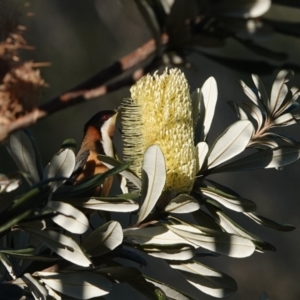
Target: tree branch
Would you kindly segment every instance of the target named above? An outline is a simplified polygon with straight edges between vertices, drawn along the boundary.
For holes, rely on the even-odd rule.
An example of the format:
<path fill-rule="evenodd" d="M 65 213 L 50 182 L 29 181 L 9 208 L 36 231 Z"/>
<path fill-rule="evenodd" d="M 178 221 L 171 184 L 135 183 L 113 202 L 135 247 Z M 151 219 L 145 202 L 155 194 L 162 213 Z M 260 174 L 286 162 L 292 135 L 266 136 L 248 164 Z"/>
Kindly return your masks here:
<path fill-rule="evenodd" d="M 138 65 L 138 64 L 156 54 L 157 45 L 154 39 L 153 38 L 131 53 L 125 56 L 110 66 L 100 71 L 85 81 L 77 85 L 71 89 L 46 103 L 41 105 L 25 115 L 7 124 L 0 124 L 0 141 L 5 140 L 9 135 L 15 131 L 29 126 L 35 123 L 41 119 L 47 117 L 56 112 L 71 106 L 84 102 L 93 98 L 100 97 L 118 89 L 124 86 L 130 85 L 137 81 L 145 72 L 149 72 L 152 68 L 157 66 L 157 60 L 153 59 L 145 68 L 136 70 L 127 77 L 118 81 L 105 85 L 104 83 L 119 76 L 124 72 Z M 161 37 L 161 44 L 166 45 L 168 41 L 168 36 L 164 33 Z"/>

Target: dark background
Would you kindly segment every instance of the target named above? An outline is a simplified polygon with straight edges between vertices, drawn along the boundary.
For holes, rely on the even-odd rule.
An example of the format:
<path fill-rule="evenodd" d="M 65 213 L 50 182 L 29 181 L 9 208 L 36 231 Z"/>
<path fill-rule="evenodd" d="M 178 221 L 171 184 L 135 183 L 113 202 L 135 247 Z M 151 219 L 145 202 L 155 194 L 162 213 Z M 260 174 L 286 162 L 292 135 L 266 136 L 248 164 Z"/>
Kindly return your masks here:
<path fill-rule="evenodd" d="M 28 27 L 26 38 L 28 42 L 36 47 L 36 51 L 25 54 L 35 61 L 51 62 L 52 66 L 42 69 L 42 75 L 49 85 L 41 98 L 41 102 L 46 101 L 83 80 L 131 51 L 149 39 L 151 35 L 131 1 L 122 1 L 110 0 L 114 4 L 108 4 L 109 0 L 82 1 L 76 0 L 62 0 L 31 1 L 31 7 L 23 9 L 24 1 L 9 2 L 22 12 L 32 11 L 36 14 L 32 17 L 22 17 L 20 22 Z M 299 232 L 300 223 L 299 218 L 300 208 L 299 161 L 281 171 L 268 170 L 234 173 L 215 176 L 220 183 L 230 186 L 246 198 L 254 200 L 258 207 L 258 213 L 282 223 L 290 223 L 296 226 L 296 230 L 286 233 L 273 231 L 256 225 L 237 214 L 233 216 L 254 233 L 276 246 L 277 252 L 270 252 L 263 254 L 256 253 L 249 258 L 235 259 L 225 257 L 201 259 L 201 262 L 230 275 L 237 281 L 239 288 L 237 293 L 229 299 L 237 300 L 242 299 L 249 300 L 258 299 L 262 291 L 267 291 L 271 300 L 285 299 L 290 300 L 300 299 L 300 289 L 299 280 L 300 270 L 299 255 L 300 251 Z M 125 88 L 99 99 L 95 99 L 60 112 L 40 122 L 31 128 L 39 145 L 44 165 L 60 147 L 63 140 L 70 137 L 75 138 L 80 144 L 84 123 L 95 113 L 100 110 L 118 107 L 122 99 L 129 96 L 129 88 Z M 214 76 L 218 82 L 219 97 L 212 128 L 210 142 L 237 118 L 226 102 L 232 100 L 238 102 L 246 98 L 234 80 L 241 79 L 253 87 L 250 74 L 237 72 L 200 55 L 192 54 L 188 58 L 192 68 L 184 70 L 192 91 L 201 85 L 210 76 Z M 294 38 L 277 34 L 263 42 L 265 46 L 278 51 L 285 51 L 291 54 L 288 61 L 300 65 L 299 55 L 300 41 Z M 262 59 L 232 41 L 228 41 L 227 47 L 220 49 L 205 49 L 209 53 L 218 53 L 224 55 L 256 59 Z M 165 279 L 178 288 L 184 280 L 176 274 L 164 274 L 161 268 L 165 263 L 153 258 L 153 263 L 149 264 L 149 271 L 159 271 L 159 279 Z M 12 172 L 15 168 L 3 146 L 0 150 L 0 173 Z M 269 16 L 279 17 L 288 15 L 291 20 L 300 20 L 300 11 L 279 9 L 274 7 Z M 129 294 L 125 298 L 120 286 L 104 299 L 130 299 Z M 280 66 L 271 74 L 261 76 L 269 91 Z M 295 126 L 282 130 L 299 140 L 299 126 Z M 198 299 L 213 299 L 192 289 L 189 291 Z M 300 85 L 299 77 L 297 73 L 293 85 Z"/>

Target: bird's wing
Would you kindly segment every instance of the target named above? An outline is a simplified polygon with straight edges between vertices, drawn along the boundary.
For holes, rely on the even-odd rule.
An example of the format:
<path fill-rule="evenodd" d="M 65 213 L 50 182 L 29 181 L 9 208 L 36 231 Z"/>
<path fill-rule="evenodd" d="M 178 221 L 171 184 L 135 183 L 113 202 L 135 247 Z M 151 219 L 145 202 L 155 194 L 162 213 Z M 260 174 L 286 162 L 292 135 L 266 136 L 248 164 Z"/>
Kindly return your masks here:
<path fill-rule="evenodd" d="M 71 177 L 74 178 L 76 178 L 79 172 L 81 172 L 86 163 L 91 151 L 87 150 L 77 154 L 76 159 L 76 161 L 73 173 Z"/>

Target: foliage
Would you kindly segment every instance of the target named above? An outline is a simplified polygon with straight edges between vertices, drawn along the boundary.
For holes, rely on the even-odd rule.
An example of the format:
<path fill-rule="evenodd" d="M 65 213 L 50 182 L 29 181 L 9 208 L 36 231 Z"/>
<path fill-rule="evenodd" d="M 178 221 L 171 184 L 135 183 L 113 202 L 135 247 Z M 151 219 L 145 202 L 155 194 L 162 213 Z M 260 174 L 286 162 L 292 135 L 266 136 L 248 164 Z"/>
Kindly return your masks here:
<path fill-rule="evenodd" d="M 141 178 L 129 169 L 132 162 L 123 162 L 110 157 L 98 156 L 111 169 L 105 173 L 96 175 L 76 185 L 65 185 L 66 180 L 72 175 L 75 164 L 74 141 L 68 139 L 47 166 L 43 167 L 34 139 L 28 130 L 14 133 L 5 145 L 20 170 L 12 176 L 4 177 L 1 183 L 0 229 L 1 237 L 0 257 L 1 261 L 1 291 L 6 291 L 10 299 L 19 299 L 23 294 L 29 299 L 63 299 L 67 298 L 84 299 L 104 296 L 110 292 L 115 284 L 126 283 L 150 299 L 194 299 L 191 295 L 157 279 L 145 276 L 138 267 L 147 264 L 147 255 L 165 260 L 170 268 L 175 270 L 189 283 L 202 292 L 218 298 L 232 295 L 237 289 L 236 282 L 230 276 L 199 263 L 202 256 L 219 254 L 239 258 L 250 256 L 254 251 L 263 252 L 276 249 L 272 245 L 242 227 L 227 214 L 231 212 L 241 214 L 259 224 L 278 230 L 289 231 L 295 228 L 291 225 L 277 223 L 257 214 L 254 202 L 239 195 L 231 189 L 210 179 L 211 174 L 261 168 L 281 168 L 299 159 L 300 155 L 298 144 L 294 139 L 271 131 L 271 129 L 296 124 L 299 117 L 297 100 L 298 90 L 287 87 L 286 83 L 292 76 L 292 71 L 280 71 L 276 78 L 269 97 L 258 76 L 252 75 L 257 89 L 253 91 L 242 82 L 242 88 L 251 101 L 232 105 L 240 119 L 231 125 L 211 144 L 207 143 L 218 95 L 216 80 L 210 78 L 190 96 L 195 118 L 194 135 L 197 170 L 193 188 L 184 192 L 166 192 L 165 185 L 167 175 L 165 155 L 156 143 L 147 148 L 143 155 Z M 102 184 L 107 176 L 122 175 L 136 188 L 129 194 L 122 183 L 123 193 L 108 197 L 87 197 L 87 192 Z M 129 213 L 132 221 L 126 226 L 112 216 L 110 212 Z M 192 221 L 186 221 L 185 214 L 192 216 Z M 170 72 L 169 77 L 177 73 Z M 131 261 L 130 267 L 126 261 Z"/>

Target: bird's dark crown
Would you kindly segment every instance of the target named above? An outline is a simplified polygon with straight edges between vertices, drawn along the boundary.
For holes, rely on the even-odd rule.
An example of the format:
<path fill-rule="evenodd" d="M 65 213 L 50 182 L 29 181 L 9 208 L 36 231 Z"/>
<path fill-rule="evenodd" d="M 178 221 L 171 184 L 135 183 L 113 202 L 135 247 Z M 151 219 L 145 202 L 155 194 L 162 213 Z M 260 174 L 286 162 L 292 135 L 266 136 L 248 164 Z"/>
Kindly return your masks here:
<path fill-rule="evenodd" d="M 85 124 L 84 128 L 84 132 L 86 132 L 88 128 L 88 127 L 92 126 L 99 130 L 105 122 L 106 121 L 114 115 L 115 115 L 117 111 L 113 110 L 104 110 L 97 113 Z"/>

